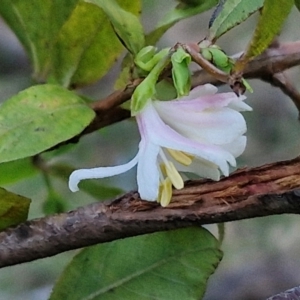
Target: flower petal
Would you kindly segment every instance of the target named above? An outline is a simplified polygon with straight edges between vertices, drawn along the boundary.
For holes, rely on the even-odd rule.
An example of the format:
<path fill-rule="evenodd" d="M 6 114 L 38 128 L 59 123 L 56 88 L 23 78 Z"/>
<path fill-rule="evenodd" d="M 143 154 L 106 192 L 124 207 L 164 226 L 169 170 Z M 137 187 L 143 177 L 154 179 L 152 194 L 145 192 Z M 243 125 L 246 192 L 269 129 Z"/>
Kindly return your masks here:
<path fill-rule="evenodd" d="M 117 166 L 109 167 L 101 167 L 89 169 L 80 169 L 75 171 L 70 175 L 69 182 L 69 189 L 73 192 L 79 191 L 78 184 L 81 180 L 88 179 L 95 179 L 109 177 L 123 173 L 129 170 L 134 167 L 137 163 L 138 162 L 138 158 L 139 152 L 132 160 L 125 164 Z"/>
<path fill-rule="evenodd" d="M 143 119 L 144 129 L 152 142 L 153 143 L 160 146 L 189 153 L 198 156 L 202 158 L 218 165 L 223 173 L 227 176 L 229 172 L 227 161 L 231 164 L 235 166 L 235 159 L 232 154 L 224 150 L 220 146 L 209 145 L 203 144 L 189 139 L 181 135 L 169 126 L 163 123 L 155 109 L 150 102 L 146 108 L 141 114 L 141 118 Z"/>
<path fill-rule="evenodd" d="M 178 171 L 185 172 L 190 172 L 196 174 L 201 177 L 206 178 L 208 178 L 217 181 L 220 179 L 220 173 L 217 165 L 210 162 L 202 159 L 195 158 L 194 157 L 193 162 L 190 166 L 185 166 L 178 163 L 174 163 Z"/>
<path fill-rule="evenodd" d="M 179 99 L 183 101 L 190 100 L 200 97 L 208 95 L 212 95 L 216 93 L 217 93 L 218 89 L 214 85 L 208 84 L 204 84 L 206 85 L 200 85 L 194 88 L 190 91 L 189 95 L 182 97 Z"/>
<path fill-rule="evenodd" d="M 244 96 L 240 96 L 240 97 L 230 102 L 231 103 L 227 106 L 229 107 L 236 110 L 237 111 L 251 111 L 253 110 L 249 105 L 242 101 L 247 98 Z"/>
<path fill-rule="evenodd" d="M 187 112 L 183 110 L 176 114 L 171 115 L 171 111 L 167 110 L 163 113 L 162 119 L 176 131 L 186 137 L 199 142 L 207 144 L 221 145 L 230 143 L 246 132 L 246 124 L 242 115 L 234 110 L 226 107 L 226 108 L 211 110 L 206 110 L 202 112 Z"/>
<path fill-rule="evenodd" d="M 246 143 L 247 139 L 246 136 L 240 136 L 235 140 L 233 141 L 229 144 L 222 145 L 222 148 L 229 152 L 235 157 L 237 157 L 241 155 L 244 151 L 246 147 Z"/>
<path fill-rule="evenodd" d="M 148 141 L 145 136 L 142 135 L 142 139 L 139 146 L 139 160 L 137 170 L 137 176 L 138 190 L 140 195 L 142 199 L 150 201 L 154 201 L 157 199 L 159 190 L 159 167 L 157 162 L 157 158 L 159 151 L 160 147 Z M 139 126 L 141 125 L 139 120 L 139 116 L 137 116 Z"/>

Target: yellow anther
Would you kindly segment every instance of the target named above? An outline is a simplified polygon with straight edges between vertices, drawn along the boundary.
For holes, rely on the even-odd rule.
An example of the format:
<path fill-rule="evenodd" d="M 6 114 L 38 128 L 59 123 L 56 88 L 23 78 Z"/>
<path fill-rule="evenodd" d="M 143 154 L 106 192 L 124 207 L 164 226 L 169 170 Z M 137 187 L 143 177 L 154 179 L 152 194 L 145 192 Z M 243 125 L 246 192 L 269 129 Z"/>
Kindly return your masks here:
<path fill-rule="evenodd" d="M 164 163 L 160 163 L 160 169 L 164 177 L 167 176 L 166 168 L 166 164 Z"/>
<path fill-rule="evenodd" d="M 193 156 L 192 156 L 181 151 L 171 149 L 167 148 L 167 150 L 169 153 L 175 160 L 183 165 L 188 166 L 192 163 Z"/>
<path fill-rule="evenodd" d="M 170 179 L 168 178 L 167 178 L 162 182 L 161 183 L 159 189 L 160 189 L 159 193 L 159 197 L 157 201 L 161 204 L 162 207 L 166 207 L 171 201 L 172 195 L 172 183 Z"/>
<path fill-rule="evenodd" d="M 167 165 L 166 163 L 166 170 L 167 176 L 170 180 L 175 188 L 177 189 L 181 189 L 184 187 L 184 183 L 182 178 L 181 176 L 175 167 L 173 163 L 169 161 Z"/>

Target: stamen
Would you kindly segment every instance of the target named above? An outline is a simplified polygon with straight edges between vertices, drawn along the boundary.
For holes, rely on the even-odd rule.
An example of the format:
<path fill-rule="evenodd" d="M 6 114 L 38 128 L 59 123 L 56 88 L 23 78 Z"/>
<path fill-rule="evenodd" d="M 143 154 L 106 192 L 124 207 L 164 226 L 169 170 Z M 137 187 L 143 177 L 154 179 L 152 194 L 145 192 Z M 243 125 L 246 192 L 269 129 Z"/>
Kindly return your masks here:
<path fill-rule="evenodd" d="M 172 195 L 172 183 L 170 179 L 168 178 L 166 178 L 162 183 L 161 181 L 160 187 L 160 191 L 158 201 L 161 205 L 162 207 L 166 207 L 171 201 Z"/>
<path fill-rule="evenodd" d="M 166 164 L 164 163 L 160 163 L 160 168 L 161 176 L 160 177 L 163 182 L 163 177 L 164 179 L 167 175 L 166 168 Z"/>
<path fill-rule="evenodd" d="M 175 160 L 183 165 L 188 166 L 192 163 L 193 156 L 187 154 L 181 151 L 171 149 L 167 148 L 167 150 L 169 153 Z"/>
<path fill-rule="evenodd" d="M 184 187 L 184 183 L 182 178 L 181 176 L 175 167 L 173 163 L 169 161 L 165 166 L 166 168 L 167 177 L 170 179 L 173 185 L 176 189 L 181 189 Z"/>

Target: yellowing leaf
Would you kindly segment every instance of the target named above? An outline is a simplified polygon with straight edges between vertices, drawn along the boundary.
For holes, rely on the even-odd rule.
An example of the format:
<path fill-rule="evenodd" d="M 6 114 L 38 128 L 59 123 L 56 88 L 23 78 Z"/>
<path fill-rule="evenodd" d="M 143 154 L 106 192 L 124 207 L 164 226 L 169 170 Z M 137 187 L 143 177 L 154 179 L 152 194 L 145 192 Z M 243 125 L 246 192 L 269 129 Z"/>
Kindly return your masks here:
<path fill-rule="evenodd" d="M 69 16 L 78 0 L 70 0 L 66 1 L 56 0 L 32 0 L 28 1 L 18 0 L 1 0 L 0 10 L 0 14 L 15 33 L 26 50 L 32 62 L 34 72 L 34 76 L 38 81 L 42 81 L 46 80 L 50 65 L 51 52 L 54 41 L 62 25 Z"/>
<path fill-rule="evenodd" d="M 68 19 L 63 25 L 57 37 L 53 50 L 53 66 L 51 74 L 52 80 L 66 87 L 70 86 L 82 86 L 87 85 L 99 79 L 107 73 L 124 49 L 113 28 L 110 20 L 102 9 L 92 4 L 83 2 L 79 2 Z M 120 7 L 136 18 L 140 10 L 140 0 L 119 0 Z"/>
<path fill-rule="evenodd" d="M 26 221 L 31 200 L 25 197 L 9 192 L 2 188 L 0 188 L 0 231 L 10 226 L 16 225 L 22 222 Z"/>
<path fill-rule="evenodd" d="M 279 0 L 265 0 L 261 15 L 250 43 L 247 48 L 246 52 L 236 64 L 235 68 L 236 72 L 242 70 L 247 62 L 257 56 L 261 54 L 269 46 L 276 36 L 280 31 L 284 22 L 288 16 L 294 4 L 294 0 L 287 0 L 283 1 Z"/>
<path fill-rule="evenodd" d="M 131 53 L 136 54 L 141 50 L 145 43 L 143 29 L 141 24 L 137 17 L 133 14 L 121 8 L 115 0 L 84 0 L 87 2 L 95 4 L 101 8 L 105 12 L 113 26 L 116 33 L 121 40 L 125 46 Z"/>
<path fill-rule="evenodd" d="M 95 115 L 94 111 L 88 107 L 82 99 L 74 93 L 56 85 L 45 84 L 31 87 L 23 91 L 9 99 L 0 106 L 0 162 L 5 162 L 35 155 L 61 142 L 71 138 L 82 131 L 93 119 Z"/>

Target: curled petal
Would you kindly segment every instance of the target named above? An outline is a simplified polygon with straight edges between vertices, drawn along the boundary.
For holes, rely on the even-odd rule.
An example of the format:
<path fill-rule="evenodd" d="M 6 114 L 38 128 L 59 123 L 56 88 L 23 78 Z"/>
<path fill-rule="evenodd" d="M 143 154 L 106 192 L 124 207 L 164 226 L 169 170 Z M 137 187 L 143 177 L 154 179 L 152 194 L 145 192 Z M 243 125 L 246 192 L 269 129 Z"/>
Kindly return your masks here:
<path fill-rule="evenodd" d="M 80 169 L 75 171 L 70 175 L 69 182 L 69 189 L 73 192 L 79 191 L 78 184 L 81 180 L 88 179 L 95 179 L 109 177 L 117 175 L 125 172 L 129 170 L 135 166 L 138 161 L 138 153 L 132 160 L 125 164 L 117 166 L 109 167 L 103 167 L 88 169 Z"/>

